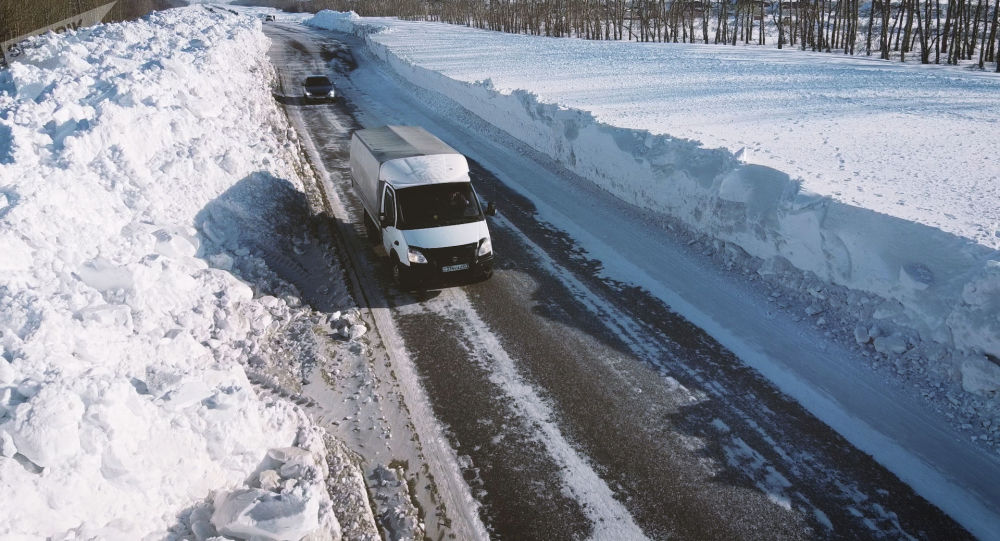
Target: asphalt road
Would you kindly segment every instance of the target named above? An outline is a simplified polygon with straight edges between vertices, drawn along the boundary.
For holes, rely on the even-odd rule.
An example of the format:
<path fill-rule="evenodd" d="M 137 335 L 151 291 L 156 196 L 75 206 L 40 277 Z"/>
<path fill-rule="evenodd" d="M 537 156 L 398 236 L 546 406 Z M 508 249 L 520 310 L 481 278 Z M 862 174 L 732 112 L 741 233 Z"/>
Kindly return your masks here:
<path fill-rule="evenodd" d="M 338 232 L 367 303 L 386 310 L 412 364 L 490 537 L 500 539 L 636 538 L 733 539 L 889 538 L 958 539 L 970 537 L 960 526 L 773 386 L 705 333 L 646 292 L 597 278 L 597 264 L 580 255 L 568 235 L 539 221 L 532 204 L 497 180 L 506 172 L 473 164 L 473 180 L 483 198 L 496 202 L 501 214 L 490 222 L 497 259 L 496 275 L 488 281 L 415 292 L 398 291 L 361 227 L 361 207 L 350 191 L 346 148 L 351 129 L 388 123 L 444 124 L 474 137 L 489 137 L 423 106 L 420 93 L 385 72 L 385 68 L 356 51 L 353 38 L 286 23 L 266 23 L 265 30 L 273 42 L 271 56 L 284 87 L 276 98 L 299 118 L 327 176 L 324 189 L 338 199 L 344 212 Z M 333 104 L 304 104 L 292 89 L 307 72 L 330 74 L 340 94 Z M 449 536 L 449 518 L 427 525 L 432 538 Z"/>

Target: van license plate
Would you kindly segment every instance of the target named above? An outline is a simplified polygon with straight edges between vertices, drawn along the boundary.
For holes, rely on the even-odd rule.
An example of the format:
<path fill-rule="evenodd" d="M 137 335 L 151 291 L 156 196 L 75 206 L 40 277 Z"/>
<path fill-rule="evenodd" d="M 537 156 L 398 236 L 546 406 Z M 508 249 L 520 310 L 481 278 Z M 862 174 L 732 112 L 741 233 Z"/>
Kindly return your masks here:
<path fill-rule="evenodd" d="M 450 272 L 462 270 L 466 270 L 470 267 L 468 263 L 459 264 L 447 266 L 443 266 L 441 269 L 442 272 Z"/>

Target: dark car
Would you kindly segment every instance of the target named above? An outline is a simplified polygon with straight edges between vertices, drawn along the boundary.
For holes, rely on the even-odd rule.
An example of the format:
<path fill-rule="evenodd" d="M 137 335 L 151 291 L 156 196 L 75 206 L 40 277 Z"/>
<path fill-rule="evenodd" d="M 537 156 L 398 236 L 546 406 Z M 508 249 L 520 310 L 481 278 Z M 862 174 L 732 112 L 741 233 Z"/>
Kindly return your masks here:
<path fill-rule="evenodd" d="M 314 75 L 316 76 L 309 76 L 305 79 L 304 86 L 304 95 L 307 100 L 332 100 L 335 96 L 334 87 L 331 81 L 325 76 Z"/>

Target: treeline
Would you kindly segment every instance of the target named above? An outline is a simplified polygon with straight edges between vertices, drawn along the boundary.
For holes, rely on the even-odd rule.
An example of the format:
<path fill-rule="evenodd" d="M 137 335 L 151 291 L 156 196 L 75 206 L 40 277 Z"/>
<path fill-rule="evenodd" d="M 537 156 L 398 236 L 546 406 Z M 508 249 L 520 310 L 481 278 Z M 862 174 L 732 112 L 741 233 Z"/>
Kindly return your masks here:
<path fill-rule="evenodd" d="M 112 0 L 1 0 L 0 5 L 0 42 L 4 42 L 104 5 Z M 136 19 L 156 10 L 165 9 L 187 4 L 187 0 L 118 0 L 104 21 L 110 22 Z"/>
<path fill-rule="evenodd" d="M 424 0 L 249 0 L 237 0 L 234 4 L 243 6 L 272 7 L 294 13 L 315 13 L 322 10 L 347 11 L 354 11 L 360 15 L 375 17 L 396 17 L 412 20 L 440 20 L 440 9 L 432 9 L 432 4 Z M 447 3 L 441 0 L 441 4 Z"/>
<path fill-rule="evenodd" d="M 972 61 L 982 69 L 992 63 L 1000 73 L 1000 36 L 997 31 L 1000 0 L 768 0 L 254 0 L 255 5 L 270 5 L 291 11 L 352 10 L 363 16 L 396 16 L 401 18 L 438 21 L 506 32 L 559 37 L 568 36 L 596 40 L 618 40 L 720 44 L 776 44 L 777 48 L 796 47 L 805 50 L 871 55 L 903 61 L 916 59 L 923 63 L 957 64 Z"/>

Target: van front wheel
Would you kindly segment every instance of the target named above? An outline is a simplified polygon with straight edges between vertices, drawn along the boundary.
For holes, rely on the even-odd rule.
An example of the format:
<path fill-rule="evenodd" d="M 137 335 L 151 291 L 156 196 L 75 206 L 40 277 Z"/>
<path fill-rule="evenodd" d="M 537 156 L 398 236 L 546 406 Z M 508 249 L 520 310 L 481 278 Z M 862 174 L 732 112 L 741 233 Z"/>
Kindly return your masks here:
<path fill-rule="evenodd" d="M 391 254 L 392 270 L 391 268 L 393 281 L 398 287 L 404 290 L 408 290 L 412 288 L 412 279 L 409 273 L 409 269 L 401 263 L 395 253 Z"/>

